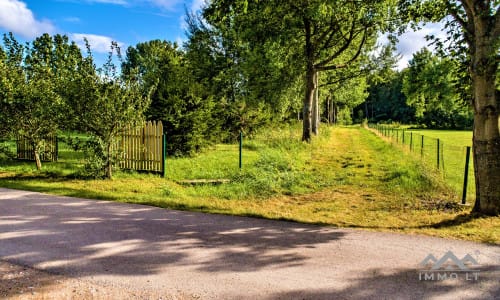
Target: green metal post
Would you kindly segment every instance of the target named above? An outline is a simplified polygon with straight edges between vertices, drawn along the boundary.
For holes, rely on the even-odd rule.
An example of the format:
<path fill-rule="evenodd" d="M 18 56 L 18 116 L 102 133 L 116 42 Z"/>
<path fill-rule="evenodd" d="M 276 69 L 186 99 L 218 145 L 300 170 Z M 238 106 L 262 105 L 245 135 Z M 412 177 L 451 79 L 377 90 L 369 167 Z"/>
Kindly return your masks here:
<path fill-rule="evenodd" d="M 440 167 L 440 141 L 441 140 L 437 139 L 437 168 L 439 171 Z"/>
<path fill-rule="evenodd" d="M 423 159 L 424 149 L 424 137 L 422 134 L 421 139 L 421 156 Z"/>
<path fill-rule="evenodd" d="M 470 156 L 471 148 L 472 147 L 468 146 L 466 148 L 466 158 L 464 174 L 463 192 L 462 197 L 462 204 L 466 204 L 467 187 L 468 181 L 468 175 Z"/>
<path fill-rule="evenodd" d="M 243 135 L 242 131 L 240 131 L 239 146 L 239 168 L 241 171 L 242 167 L 242 147 Z"/>
<path fill-rule="evenodd" d="M 413 132 L 410 132 L 410 152 L 412 152 L 413 148 Z"/>
<path fill-rule="evenodd" d="M 167 154 L 166 147 L 166 133 L 164 133 L 162 137 L 162 177 L 166 177 L 166 152 Z"/>

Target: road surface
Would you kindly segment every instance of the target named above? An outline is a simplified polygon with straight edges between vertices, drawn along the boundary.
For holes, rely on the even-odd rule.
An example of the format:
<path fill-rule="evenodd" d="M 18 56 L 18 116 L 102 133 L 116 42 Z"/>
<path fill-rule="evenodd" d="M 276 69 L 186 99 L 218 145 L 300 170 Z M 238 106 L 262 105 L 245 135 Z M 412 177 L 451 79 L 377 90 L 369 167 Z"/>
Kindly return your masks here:
<path fill-rule="evenodd" d="M 144 206 L 57 196 L 0 188 L 0 260 L 22 265 L 106 286 L 153 295 L 186 295 L 193 298 L 206 299 L 489 299 L 500 298 L 500 246 L 422 236 L 352 230 L 259 219 L 176 211 Z M 464 265 L 459 265 L 467 254 L 471 255 Z M 426 267 L 419 264 L 429 257 Z M 452 267 L 456 271 L 448 271 L 446 267 Z"/>

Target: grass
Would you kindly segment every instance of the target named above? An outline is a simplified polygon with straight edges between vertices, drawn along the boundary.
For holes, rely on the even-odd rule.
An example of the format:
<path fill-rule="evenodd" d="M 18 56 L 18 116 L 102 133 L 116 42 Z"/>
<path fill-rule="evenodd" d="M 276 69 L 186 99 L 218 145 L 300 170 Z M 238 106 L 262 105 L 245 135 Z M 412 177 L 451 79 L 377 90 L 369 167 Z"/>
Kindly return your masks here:
<path fill-rule="evenodd" d="M 465 146 L 472 146 L 472 131 L 433 130 L 411 130 L 412 132 L 436 139 L 440 139 L 443 148 L 444 170 L 445 181 L 456 191 L 457 199 L 461 199 L 463 186 L 466 153 Z M 471 152 L 469 170 L 468 174 L 467 201 L 472 204 L 475 198 L 474 169 L 472 154 L 472 150 Z"/>
<path fill-rule="evenodd" d="M 470 214 L 470 207 L 459 206 L 452 190 L 438 174 L 420 163 L 419 159 L 382 140 L 370 131 L 358 127 L 330 128 L 323 127 L 322 136 L 314 139 L 311 145 L 300 143 L 300 127 L 294 126 L 289 128 L 271 130 L 260 133 L 255 139 L 244 141 L 243 170 L 238 169 L 238 145 L 218 145 L 192 158 L 174 158 L 167 161 L 168 175 L 166 179 L 155 175 L 130 172 L 118 172 L 114 180 L 84 180 L 73 178 L 66 168 L 69 161 L 79 164 L 79 157 L 71 156 L 66 158 L 61 154 L 61 163 L 46 163 L 44 168 L 51 171 L 37 172 L 24 163 L 12 162 L 6 165 L 1 160 L 0 173 L 0 186 L 55 194 L 142 204 L 175 209 L 257 217 L 354 228 L 422 234 L 492 243 L 500 243 L 500 217 L 489 217 Z M 185 186 L 178 182 L 186 179 L 230 179 L 231 183 L 218 185 Z"/>

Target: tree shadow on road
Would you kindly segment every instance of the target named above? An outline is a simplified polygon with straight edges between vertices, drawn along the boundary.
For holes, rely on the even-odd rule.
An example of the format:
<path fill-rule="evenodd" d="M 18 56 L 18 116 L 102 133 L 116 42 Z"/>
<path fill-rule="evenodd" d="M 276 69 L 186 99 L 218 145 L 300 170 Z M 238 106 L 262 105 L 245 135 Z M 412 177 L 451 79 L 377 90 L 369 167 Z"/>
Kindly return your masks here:
<path fill-rule="evenodd" d="M 297 269 L 311 259 L 309 250 L 329 246 L 331 242 L 344 240 L 348 234 L 345 230 L 288 222 L 167 210 L 153 207 L 52 196 L 29 192 L 15 191 L 3 195 L 0 189 L 0 259 L 45 270 L 57 274 L 63 274 L 78 277 L 88 277 L 114 275 L 129 278 L 144 278 L 167 271 L 178 280 L 192 281 L 190 274 L 182 274 L 187 269 L 210 274 L 223 274 L 246 273 L 284 268 Z M 314 299 L 375 298 L 379 295 L 385 295 L 389 298 L 397 298 L 404 293 L 405 286 L 409 284 L 413 292 L 418 292 L 419 288 L 428 289 L 435 296 L 464 288 L 439 284 L 435 287 L 429 283 L 415 282 L 415 270 L 401 270 L 394 274 L 384 274 L 379 270 L 366 270 L 361 279 L 353 281 L 351 286 L 334 290 L 304 291 L 299 290 L 287 293 L 269 295 L 270 299 L 278 298 L 287 299 L 293 298 Z M 495 279 L 486 268 L 484 274 L 488 282 Z M 491 292 L 497 296 L 500 291 L 496 286 Z"/>
<path fill-rule="evenodd" d="M 347 287 L 335 289 L 320 290 L 302 290 L 298 289 L 294 291 L 281 293 L 277 293 L 270 295 L 263 299 L 312 299 L 316 300 L 327 299 L 427 299 L 499 299 L 500 295 L 500 285 L 498 285 L 498 279 L 500 275 L 500 265 L 479 267 L 477 281 L 472 274 L 459 273 L 457 278 L 448 277 L 446 280 L 435 280 L 425 279 L 424 275 L 419 276 L 419 271 L 415 269 L 401 269 L 389 274 L 384 274 L 382 270 L 372 269 L 364 271 L 361 278 L 352 280 L 351 284 Z"/>
<path fill-rule="evenodd" d="M 188 265 L 205 272 L 249 272 L 268 267 L 298 266 L 309 258 L 294 249 L 305 247 L 313 247 L 343 238 L 344 233 L 339 230 L 295 223 L 167 210 L 145 206 L 124 204 L 102 201 L 90 201 L 66 197 L 59 197 L 16 191 L 11 196 L 3 198 L 0 192 L 0 257 L 10 262 L 33 266 L 51 272 L 84 276 L 111 274 L 129 276 L 157 274 L 164 266 L 177 267 Z M 199 257 L 200 248 L 205 255 Z"/>

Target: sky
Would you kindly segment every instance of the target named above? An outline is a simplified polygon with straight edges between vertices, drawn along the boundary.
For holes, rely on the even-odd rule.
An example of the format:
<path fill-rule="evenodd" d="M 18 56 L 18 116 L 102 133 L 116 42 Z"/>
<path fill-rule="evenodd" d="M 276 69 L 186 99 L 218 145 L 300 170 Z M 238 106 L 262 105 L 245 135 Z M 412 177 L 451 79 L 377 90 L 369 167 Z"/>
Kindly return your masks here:
<path fill-rule="evenodd" d="M 0 0 L 0 33 L 13 32 L 18 40 L 30 41 L 44 33 L 55 34 L 65 34 L 83 48 L 85 36 L 89 42 L 94 56 L 103 62 L 110 48 L 111 41 L 115 41 L 124 50 L 129 46 L 134 46 L 138 43 L 156 39 L 167 40 L 181 44 L 186 39 L 184 18 L 186 10 L 197 11 L 205 4 L 204 0 Z M 397 49 L 402 56 L 397 69 L 403 69 L 414 52 L 427 45 L 425 34 L 437 34 L 440 28 L 440 24 L 432 24 L 417 32 L 409 32 L 401 37 Z"/>

